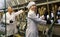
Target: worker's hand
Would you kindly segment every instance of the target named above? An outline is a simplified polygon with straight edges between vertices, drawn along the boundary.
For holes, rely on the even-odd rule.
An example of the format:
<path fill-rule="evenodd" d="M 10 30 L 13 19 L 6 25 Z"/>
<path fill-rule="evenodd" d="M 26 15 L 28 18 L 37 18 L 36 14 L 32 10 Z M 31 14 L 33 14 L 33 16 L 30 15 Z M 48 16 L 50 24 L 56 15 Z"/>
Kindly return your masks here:
<path fill-rule="evenodd" d="M 18 12 L 22 13 L 25 11 L 21 10 Z"/>
<path fill-rule="evenodd" d="M 43 24 L 45 24 L 46 26 L 47 21 L 43 20 Z"/>
<path fill-rule="evenodd" d="M 42 16 L 39 17 L 43 20 L 45 19 L 44 15 L 43 14 Z"/>

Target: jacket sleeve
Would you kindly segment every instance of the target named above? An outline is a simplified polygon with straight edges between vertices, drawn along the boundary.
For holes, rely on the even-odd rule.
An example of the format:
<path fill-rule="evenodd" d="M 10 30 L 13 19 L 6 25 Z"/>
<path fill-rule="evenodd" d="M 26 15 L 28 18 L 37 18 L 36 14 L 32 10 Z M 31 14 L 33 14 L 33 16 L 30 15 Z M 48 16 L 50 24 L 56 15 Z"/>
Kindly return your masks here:
<path fill-rule="evenodd" d="M 24 10 L 21 10 L 19 11 L 13 14 L 15 14 L 15 16 L 16 16 L 24 12 L 22 11 Z"/>
<path fill-rule="evenodd" d="M 40 24 L 46 24 L 46 21 L 41 19 L 42 18 L 39 18 L 33 14 L 28 14 L 28 18 Z"/>

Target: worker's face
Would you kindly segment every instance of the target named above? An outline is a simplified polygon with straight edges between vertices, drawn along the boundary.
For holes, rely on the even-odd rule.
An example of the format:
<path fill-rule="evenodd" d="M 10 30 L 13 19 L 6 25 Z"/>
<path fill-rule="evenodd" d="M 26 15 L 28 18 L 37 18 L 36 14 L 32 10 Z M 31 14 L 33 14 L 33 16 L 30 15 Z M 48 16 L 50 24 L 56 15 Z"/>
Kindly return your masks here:
<path fill-rule="evenodd" d="M 36 11 L 37 11 L 37 9 L 36 5 L 32 5 L 30 8 L 31 10 Z"/>
<path fill-rule="evenodd" d="M 10 7 L 8 7 L 8 12 L 11 13 L 12 13 L 13 9 Z"/>

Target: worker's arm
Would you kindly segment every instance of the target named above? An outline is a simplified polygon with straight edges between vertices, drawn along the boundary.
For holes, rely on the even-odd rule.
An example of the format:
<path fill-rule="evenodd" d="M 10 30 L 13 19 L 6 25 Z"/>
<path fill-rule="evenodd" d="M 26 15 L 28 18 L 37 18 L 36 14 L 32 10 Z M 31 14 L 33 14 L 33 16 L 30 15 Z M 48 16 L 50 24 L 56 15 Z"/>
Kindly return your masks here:
<path fill-rule="evenodd" d="M 24 10 L 21 10 L 19 11 L 13 14 L 15 14 L 15 16 L 16 16 L 24 12 L 22 11 Z"/>
<path fill-rule="evenodd" d="M 30 19 L 40 24 L 46 24 L 46 21 L 41 19 L 42 18 L 39 18 L 33 14 L 28 14 L 28 19 Z"/>

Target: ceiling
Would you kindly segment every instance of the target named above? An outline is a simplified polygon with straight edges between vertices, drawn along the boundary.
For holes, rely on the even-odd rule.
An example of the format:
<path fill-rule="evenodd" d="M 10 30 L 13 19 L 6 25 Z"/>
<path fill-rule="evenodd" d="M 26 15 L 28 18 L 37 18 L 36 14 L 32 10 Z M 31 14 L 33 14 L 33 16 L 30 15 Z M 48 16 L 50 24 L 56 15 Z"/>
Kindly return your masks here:
<path fill-rule="evenodd" d="M 13 6 L 23 4 L 29 1 L 35 1 L 33 0 L 6 0 L 6 7 L 11 6 Z M 5 7 L 4 0 L 0 0 L 0 9 L 3 9 Z"/>
<path fill-rule="evenodd" d="M 8 6 L 15 6 L 15 5 L 20 5 L 30 1 L 36 1 L 36 0 L 6 0 L 6 7 L 8 7 Z M 0 9 L 3 9 L 5 7 L 4 0 L 0 0 Z M 40 2 L 45 0 L 37 0 L 37 1 L 40 1 Z M 46 0 L 45 1 L 46 1 Z"/>

